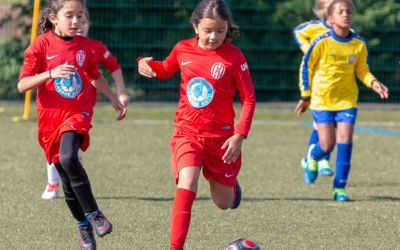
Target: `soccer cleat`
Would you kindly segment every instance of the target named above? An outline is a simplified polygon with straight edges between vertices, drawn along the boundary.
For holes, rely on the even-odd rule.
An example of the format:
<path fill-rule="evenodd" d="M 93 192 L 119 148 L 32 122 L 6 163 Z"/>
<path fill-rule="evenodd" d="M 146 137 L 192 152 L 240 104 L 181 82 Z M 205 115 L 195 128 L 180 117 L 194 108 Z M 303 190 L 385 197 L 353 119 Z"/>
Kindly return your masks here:
<path fill-rule="evenodd" d="M 241 188 L 237 179 L 236 180 L 234 191 L 235 192 L 234 199 L 234 200 L 230 208 L 233 209 L 234 209 L 238 208 L 241 202 L 241 197 L 242 195 Z"/>
<path fill-rule="evenodd" d="M 101 211 L 97 211 L 87 215 L 87 218 L 90 223 L 96 232 L 97 235 L 101 237 L 111 233 L 112 231 L 112 225 L 110 221 L 105 217 Z"/>
<path fill-rule="evenodd" d="M 313 145 L 310 145 L 307 155 L 307 161 L 306 159 L 302 159 L 301 164 L 303 168 L 304 175 L 304 179 L 305 183 L 310 184 L 314 183 L 318 176 L 318 163 L 316 160 L 312 159 L 311 154 L 312 149 L 315 147 L 315 144 L 311 144 Z"/>
<path fill-rule="evenodd" d="M 42 199 L 46 200 L 50 200 L 55 199 L 58 197 L 58 189 L 59 183 L 55 184 L 48 183 L 46 186 L 45 190 L 42 195 Z"/>
<path fill-rule="evenodd" d="M 310 146 L 308 150 L 307 157 L 307 168 L 308 168 L 312 171 L 317 171 L 318 169 L 318 161 L 312 158 L 311 153 L 314 148 L 315 148 L 315 144 L 314 144 L 310 145 Z"/>
<path fill-rule="evenodd" d="M 318 174 L 318 171 L 314 171 L 310 170 L 307 166 L 303 171 L 304 171 L 304 181 L 306 184 L 310 184 L 314 183 L 317 178 Z"/>
<path fill-rule="evenodd" d="M 81 250 L 96 250 L 96 241 L 94 237 L 93 230 L 92 226 L 89 224 L 87 225 L 78 225 L 78 236 Z"/>
<path fill-rule="evenodd" d="M 349 201 L 350 199 L 347 193 L 344 188 L 334 188 L 333 191 L 333 200 L 338 201 Z"/>
<path fill-rule="evenodd" d="M 304 158 L 301 160 L 301 164 L 300 162 L 302 169 L 303 167 L 303 169 L 307 167 L 307 160 L 308 159 Z"/>
<path fill-rule="evenodd" d="M 318 164 L 319 174 L 321 175 L 328 176 L 332 176 L 334 174 L 332 168 L 331 170 L 330 162 L 327 160 L 321 160 L 317 162 L 319 163 Z"/>

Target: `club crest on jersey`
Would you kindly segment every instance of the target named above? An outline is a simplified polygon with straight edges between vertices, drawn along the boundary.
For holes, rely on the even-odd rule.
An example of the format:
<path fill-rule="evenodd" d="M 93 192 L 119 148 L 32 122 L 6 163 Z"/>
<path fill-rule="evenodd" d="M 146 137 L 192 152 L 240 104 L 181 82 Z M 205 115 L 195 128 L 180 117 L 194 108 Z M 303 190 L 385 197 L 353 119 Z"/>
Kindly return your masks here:
<path fill-rule="evenodd" d="M 78 72 L 76 71 L 75 70 L 75 75 L 70 75 L 68 79 L 66 78 L 56 78 L 54 81 L 55 91 L 56 89 L 57 93 L 63 97 L 68 98 L 74 98 L 80 93 L 82 88 L 82 84 L 81 79 Z"/>
<path fill-rule="evenodd" d="M 355 55 L 349 55 L 348 59 L 348 63 L 351 64 L 353 64 L 354 63 L 356 58 Z"/>
<path fill-rule="evenodd" d="M 86 55 L 85 51 L 81 50 L 80 50 L 79 51 L 78 50 L 76 54 L 76 58 L 77 64 L 81 67 L 82 67 L 85 61 Z"/>
<path fill-rule="evenodd" d="M 217 79 L 221 79 L 224 75 L 225 71 L 225 65 L 223 63 L 219 62 L 216 63 L 215 62 L 211 69 L 211 74 L 213 78 L 219 80 Z"/>
<path fill-rule="evenodd" d="M 190 103 L 193 107 L 197 108 L 201 108 L 205 107 L 210 104 L 213 98 L 214 92 L 214 90 L 211 84 L 205 79 L 201 77 L 195 77 L 190 80 L 187 87 L 187 96 Z"/>

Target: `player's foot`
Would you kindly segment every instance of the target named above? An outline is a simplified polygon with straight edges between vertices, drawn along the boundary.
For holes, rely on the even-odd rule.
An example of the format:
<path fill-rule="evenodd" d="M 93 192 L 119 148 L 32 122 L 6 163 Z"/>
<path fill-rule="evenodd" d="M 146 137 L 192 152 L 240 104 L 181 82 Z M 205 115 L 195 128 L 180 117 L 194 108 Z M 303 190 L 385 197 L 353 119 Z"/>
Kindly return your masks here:
<path fill-rule="evenodd" d="M 112 232 L 112 225 L 110 221 L 105 217 L 101 211 L 97 211 L 88 215 L 87 218 L 91 225 L 92 225 L 98 236 L 102 237 Z"/>
<path fill-rule="evenodd" d="M 301 164 L 303 168 L 304 175 L 304 179 L 305 183 L 310 184 L 314 183 L 318 176 L 318 161 L 312 158 L 311 156 L 311 152 L 312 150 L 315 146 L 315 144 L 311 144 L 313 145 L 310 145 L 307 155 L 307 159 L 306 163 L 304 158 L 301 163 Z"/>
<path fill-rule="evenodd" d="M 332 176 L 334 174 L 332 168 L 331 170 L 330 162 L 327 160 L 321 160 L 317 162 L 319 163 L 318 164 L 319 174 L 325 176 Z"/>
<path fill-rule="evenodd" d="M 342 202 L 345 201 L 349 201 L 350 199 L 347 193 L 344 188 L 334 188 L 333 191 L 333 200 Z"/>
<path fill-rule="evenodd" d="M 50 200 L 54 199 L 58 197 L 58 189 L 59 183 L 55 184 L 51 184 L 49 182 L 46 186 L 45 190 L 42 195 L 42 199 L 46 200 Z"/>
<path fill-rule="evenodd" d="M 238 208 L 241 202 L 241 197 L 242 195 L 241 188 L 237 179 L 236 180 L 236 181 L 234 189 L 235 194 L 234 196 L 234 200 L 231 206 L 231 209 L 235 209 Z"/>
<path fill-rule="evenodd" d="M 96 241 L 94 237 L 93 230 L 92 226 L 89 224 L 87 225 L 78 225 L 78 236 L 81 250 L 96 250 Z"/>

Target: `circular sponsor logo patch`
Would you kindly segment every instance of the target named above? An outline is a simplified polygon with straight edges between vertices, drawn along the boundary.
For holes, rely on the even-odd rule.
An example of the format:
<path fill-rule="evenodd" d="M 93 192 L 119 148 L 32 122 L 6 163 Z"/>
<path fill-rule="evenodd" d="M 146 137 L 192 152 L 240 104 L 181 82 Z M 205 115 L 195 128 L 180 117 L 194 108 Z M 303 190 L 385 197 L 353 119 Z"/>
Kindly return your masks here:
<path fill-rule="evenodd" d="M 211 84 L 205 79 L 201 77 L 197 77 L 190 80 L 187 87 L 187 96 L 190 103 L 193 107 L 197 108 L 201 108 L 207 106 L 212 101 L 214 93 L 214 90 Z"/>
<path fill-rule="evenodd" d="M 70 75 L 68 79 L 66 78 L 56 78 L 54 81 L 55 89 L 60 96 L 67 98 L 74 98 L 81 92 L 82 86 L 81 79 L 78 72 L 76 71 L 75 70 L 75 75 Z"/>

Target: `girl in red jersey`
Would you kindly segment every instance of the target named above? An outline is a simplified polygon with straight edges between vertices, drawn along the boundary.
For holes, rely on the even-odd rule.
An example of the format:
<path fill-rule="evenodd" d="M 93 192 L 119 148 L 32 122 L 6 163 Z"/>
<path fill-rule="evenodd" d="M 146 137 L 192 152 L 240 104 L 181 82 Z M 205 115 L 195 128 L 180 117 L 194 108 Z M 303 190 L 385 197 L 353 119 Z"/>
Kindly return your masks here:
<path fill-rule="evenodd" d="M 113 106 L 119 113 L 117 119 L 124 119 L 126 110 L 112 92 L 98 70 L 88 39 L 75 34 L 81 27 L 84 5 L 84 0 L 51 0 L 47 8 L 42 11 L 40 24 L 43 34 L 37 37 L 25 51 L 25 57 L 18 84 L 18 88 L 21 92 L 37 87 L 37 96 L 36 100 L 38 125 L 38 140 L 45 153 L 47 161 L 54 163 L 61 177 L 66 202 L 72 214 L 77 221 L 79 230 L 79 240 L 81 249 L 96 249 L 96 242 L 93 235 L 93 228 L 100 237 L 112 232 L 112 226 L 99 209 L 93 195 L 88 177 L 78 158 L 77 153 L 80 147 L 84 152 L 89 146 L 89 133 L 94 103 L 91 97 L 89 79 L 94 79 L 93 84 L 111 100 Z"/>
<path fill-rule="evenodd" d="M 172 168 L 177 185 L 176 195 L 172 207 L 170 230 L 170 249 L 183 249 L 185 240 L 189 229 L 192 205 L 195 199 L 201 170 L 209 183 L 211 196 L 215 204 L 221 209 L 236 208 L 240 205 L 241 193 L 237 178 L 241 165 L 241 149 L 242 143 L 249 133 L 255 107 L 255 94 L 247 63 L 240 50 L 227 40 L 238 35 L 238 27 L 233 24 L 231 13 L 227 4 L 222 0 L 202 0 L 193 12 L 190 20 L 197 35 L 196 37 L 178 42 L 169 55 L 164 61 L 155 61 L 150 57 L 138 58 L 138 72 L 145 77 L 169 78 L 179 70 L 181 71 L 180 97 L 174 121 L 175 130 L 170 141 Z M 237 89 L 240 96 L 242 107 L 238 124 L 234 129 L 234 116 L 233 99 Z"/>
<path fill-rule="evenodd" d="M 89 39 L 91 43 L 92 51 L 95 58 L 96 62 L 104 66 L 110 73 L 115 83 L 117 95 L 119 100 L 124 107 L 127 107 L 129 101 L 129 97 L 126 92 L 122 72 L 120 65 L 117 60 L 114 56 L 102 42 L 97 40 Z M 49 200 L 55 199 L 58 195 L 59 177 L 58 173 L 53 163 L 47 163 L 47 171 L 48 181 L 45 190 L 42 195 L 42 199 Z M 86 37 L 89 31 L 90 25 L 90 16 L 87 8 L 85 8 L 83 17 L 82 18 L 82 27 L 78 30 L 77 35 Z M 93 95 L 92 99 L 96 104 L 97 90 L 93 85 L 91 93 Z M 79 150 L 79 159 L 82 160 L 81 153 Z"/>

